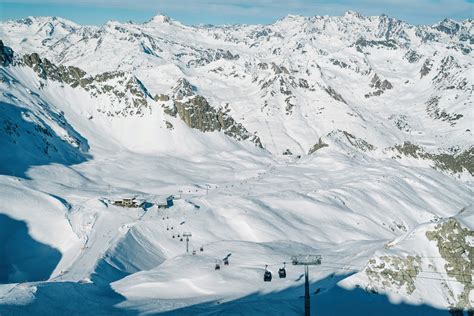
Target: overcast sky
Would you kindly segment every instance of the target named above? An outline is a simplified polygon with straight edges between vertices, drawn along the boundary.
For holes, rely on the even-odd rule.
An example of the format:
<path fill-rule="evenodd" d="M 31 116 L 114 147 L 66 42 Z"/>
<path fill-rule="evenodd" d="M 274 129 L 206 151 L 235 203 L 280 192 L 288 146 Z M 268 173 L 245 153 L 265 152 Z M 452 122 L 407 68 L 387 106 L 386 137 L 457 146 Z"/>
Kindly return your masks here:
<path fill-rule="evenodd" d="M 315 0 L 165 0 L 42 0 L 19 0 L 11 1 L 0 0 L 0 20 L 16 19 L 28 16 L 59 16 L 81 24 L 94 24 L 99 25 L 109 20 L 144 22 L 160 12 L 186 24 L 220 24 L 249 23 L 270 23 L 289 14 L 296 14 L 308 16 L 321 15 L 341 15 L 346 11 L 351 10 L 359 12 L 365 15 L 379 15 L 383 13 L 414 24 L 433 24 L 447 17 L 459 21 L 469 18 L 473 18 L 474 6 L 474 0 Z"/>

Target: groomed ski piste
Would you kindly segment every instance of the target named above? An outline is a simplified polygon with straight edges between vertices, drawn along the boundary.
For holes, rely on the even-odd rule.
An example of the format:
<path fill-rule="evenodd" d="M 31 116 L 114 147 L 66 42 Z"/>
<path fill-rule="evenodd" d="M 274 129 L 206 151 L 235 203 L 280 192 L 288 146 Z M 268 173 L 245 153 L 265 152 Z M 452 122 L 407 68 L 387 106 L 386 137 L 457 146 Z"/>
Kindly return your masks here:
<path fill-rule="evenodd" d="M 104 94 L 95 97 L 82 88 L 41 78 L 32 68 L 11 64 L 0 69 L 0 315 L 301 315 L 304 311 L 304 267 L 290 264 L 292 255 L 321 254 L 322 264 L 309 267 L 311 306 L 314 315 L 448 315 L 448 310 L 474 306 L 473 270 L 474 220 L 472 176 L 466 169 L 456 174 L 434 168 L 431 161 L 404 156 L 396 159 L 381 149 L 408 139 L 430 148 L 454 142 L 464 149 L 472 145 L 472 135 L 465 131 L 472 126 L 471 90 L 462 96 L 465 107 L 455 108 L 465 115 L 456 127 L 421 115 L 420 109 L 413 108 L 412 123 L 421 132 L 406 133 L 388 126 L 374 100 L 362 107 L 357 100 L 344 103 L 322 98 L 329 105 L 319 125 L 304 117 L 322 109 L 309 101 L 296 108 L 296 118 L 285 120 L 282 112 L 267 116 L 259 109 L 252 115 L 252 96 L 227 84 L 202 80 L 202 93 L 216 104 L 230 101 L 234 118 L 245 116 L 246 128 L 258 131 L 264 149 L 248 141 L 238 141 L 219 131 L 203 132 L 190 127 L 177 117 L 166 116 L 159 101 L 147 99 L 153 111 L 140 116 L 111 117 L 96 111 L 114 107 Z M 11 27 L 7 22 L 0 27 L 2 38 L 14 51 L 38 49 L 40 35 L 7 35 Z M 380 149 L 368 153 L 352 146 L 351 137 L 323 137 L 341 128 L 368 139 Z M 76 63 L 90 70 L 104 68 L 101 49 L 93 61 Z M 125 198 L 146 202 L 140 208 L 119 207 L 113 202 Z M 159 60 L 160 70 L 173 83 L 177 70 Z M 153 84 L 152 75 L 144 81 L 153 92 L 165 91 L 165 83 Z M 328 144 L 311 155 L 306 152 L 321 137 Z M 80 31 L 59 31 L 61 38 L 79 36 Z M 266 268 L 274 275 L 270 283 L 262 280 Z M 402 112 L 395 101 L 385 107 L 394 112 Z M 160 207 L 171 194 L 174 198 L 172 207 Z M 199 69 L 188 72 L 197 85 Z M 278 278 L 278 270 L 285 266 L 287 278 Z M 188 253 L 183 233 L 191 233 Z M 422 104 L 419 95 L 404 95 L 408 98 Z M 335 86 L 342 76 L 325 79 Z M 299 154 L 281 155 L 286 147 Z M 294 16 L 274 24 L 293 23 Z M 29 46 L 19 40 L 24 36 L 30 38 Z M 135 72 L 143 75 L 146 63 Z M 168 23 L 159 30 L 170 33 Z M 462 56 L 468 64 L 473 56 Z M 171 131 L 163 121 L 172 122 Z M 350 92 L 341 91 L 348 100 Z"/>

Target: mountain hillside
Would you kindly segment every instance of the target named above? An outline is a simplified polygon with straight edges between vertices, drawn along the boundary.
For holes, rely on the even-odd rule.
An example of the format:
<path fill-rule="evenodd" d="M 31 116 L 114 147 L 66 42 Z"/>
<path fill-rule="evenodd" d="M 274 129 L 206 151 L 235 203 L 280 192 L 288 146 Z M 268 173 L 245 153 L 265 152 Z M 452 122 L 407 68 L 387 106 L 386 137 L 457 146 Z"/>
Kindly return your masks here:
<path fill-rule="evenodd" d="M 321 254 L 322 264 L 310 267 L 311 302 L 322 315 L 344 314 L 437 315 L 474 308 L 473 268 L 474 226 L 474 159 L 473 62 L 474 28 L 472 19 L 459 22 L 446 19 L 434 25 L 415 26 L 385 15 L 368 17 L 351 11 L 342 16 L 288 16 L 269 25 L 188 26 L 160 14 L 143 24 L 110 21 L 100 27 L 80 25 L 58 17 L 33 17 L 0 23 L 0 314 L 165 314 L 176 315 L 255 314 L 282 315 L 301 314 L 303 305 L 303 268 L 290 264 L 292 255 Z M 128 202 L 116 202 L 135 197 L 140 207 L 126 207 Z M 273 273 L 273 282 L 263 282 L 265 269 Z M 278 270 L 285 265 L 288 277 L 278 279 Z M 168 196 L 173 196 L 173 206 L 165 207 Z M 191 233 L 188 252 L 184 233 Z"/>

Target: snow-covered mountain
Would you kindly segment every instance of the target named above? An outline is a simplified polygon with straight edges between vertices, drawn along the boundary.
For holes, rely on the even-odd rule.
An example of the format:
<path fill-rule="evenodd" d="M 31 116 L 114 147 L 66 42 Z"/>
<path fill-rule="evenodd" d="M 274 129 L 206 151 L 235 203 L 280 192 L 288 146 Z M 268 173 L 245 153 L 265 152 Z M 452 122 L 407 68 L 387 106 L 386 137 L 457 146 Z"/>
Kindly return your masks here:
<path fill-rule="evenodd" d="M 265 284 L 261 278 L 266 264 L 274 271 L 296 253 L 323 254 L 323 266 L 311 268 L 312 289 L 319 289 L 316 302 L 327 315 L 351 311 L 355 301 L 364 302 L 355 312 L 361 315 L 379 308 L 397 315 L 401 311 L 419 314 L 474 307 L 473 268 L 474 226 L 472 178 L 474 174 L 473 107 L 474 71 L 473 62 L 474 28 L 472 19 L 461 22 L 446 20 L 431 26 L 416 26 L 385 16 L 366 17 L 352 11 L 342 16 L 289 16 L 270 25 L 187 26 L 160 14 L 144 24 L 109 22 L 102 26 L 82 26 L 57 17 L 33 17 L 0 23 L 0 255 L 5 258 L 0 266 L 0 314 L 62 311 L 70 313 L 153 313 L 167 311 L 178 314 L 247 313 L 286 314 L 300 313 L 302 282 L 298 267 L 286 266 L 290 277 Z M 111 203 L 116 199 L 134 196 L 147 201 L 148 209 L 122 208 Z M 190 232 L 195 255 L 184 255 L 183 232 Z M 231 252 L 231 265 L 215 272 L 214 264 Z M 156 208 L 169 195 L 176 195 L 175 205 L 169 209 Z M 85 297 L 98 303 L 86 306 L 79 302 Z M 338 297 L 348 304 L 335 303 Z"/>

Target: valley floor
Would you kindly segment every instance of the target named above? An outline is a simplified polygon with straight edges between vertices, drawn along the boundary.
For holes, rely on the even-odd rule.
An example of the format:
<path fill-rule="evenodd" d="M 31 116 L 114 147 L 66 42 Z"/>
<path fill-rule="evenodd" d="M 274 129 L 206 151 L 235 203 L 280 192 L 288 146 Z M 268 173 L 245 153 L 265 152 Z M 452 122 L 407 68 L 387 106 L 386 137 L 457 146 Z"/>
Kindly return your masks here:
<path fill-rule="evenodd" d="M 0 218 L 3 232 L 8 227 L 13 231 L 0 234 L 2 244 L 0 253 L 9 258 L 0 271 L 0 315 L 157 314 L 183 315 L 252 314 L 285 315 L 302 314 L 304 289 L 303 267 L 289 264 L 292 254 L 322 254 L 322 265 L 310 267 L 312 305 L 317 315 L 368 315 L 375 314 L 448 315 L 446 303 L 437 299 L 448 295 L 440 289 L 428 299 L 424 291 L 444 281 L 449 287 L 454 281 L 445 274 L 429 274 L 427 266 L 435 264 L 439 254 L 414 242 L 405 248 L 390 250 L 387 244 L 401 238 L 413 238 L 418 226 L 458 214 L 461 209 L 472 203 L 472 186 L 430 169 L 406 167 L 389 160 L 357 162 L 329 150 L 313 157 L 276 159 L 269 156 L 256 157 L 244 152 L 221 153 L 193 159 L 181 159 L 170 156 L 151 156 L 120 152 L 68 167 L 55 164 L 30 168 L 25 177 L 0 176 L 0 203 L 4 218 Z M 408 295 L 402 286 L 388 286 L 383 290 L 374 290 L 359 280 L 371 257 L 384 255 L 388 250 L 399 256 L 422 255 L 423 271 L 415 281 L 417 289 Z M 117 207 L 110 202 L 116 199 L 133 197 L 160 204 L 171 194 L 175 196 L 174 206 L 168 209 Z M 266 264 L 273 275 L 272 283 L 262 281 Z M 181 239 L 184 232 L 190 232 L 190 252 L 186 253 L 185 241 Z M 286 262 L 287 278 L 279 280 L 277 271 Z M 223 265 L 223 257 L 229 257 L 230 265 Z M 216 263 L 220 264 L 221 270 L 213 270 Z"/>

